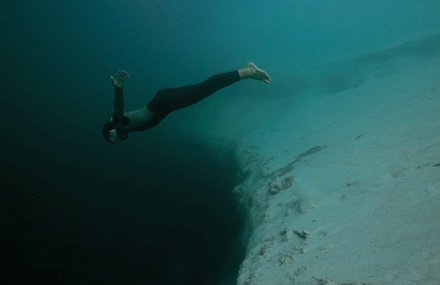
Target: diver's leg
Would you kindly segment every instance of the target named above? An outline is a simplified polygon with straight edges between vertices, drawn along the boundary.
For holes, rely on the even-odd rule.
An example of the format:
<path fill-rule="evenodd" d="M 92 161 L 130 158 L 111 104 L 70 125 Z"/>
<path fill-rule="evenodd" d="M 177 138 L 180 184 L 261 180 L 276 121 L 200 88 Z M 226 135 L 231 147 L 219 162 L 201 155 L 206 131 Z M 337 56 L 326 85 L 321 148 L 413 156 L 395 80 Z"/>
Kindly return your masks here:
<path fill-rule="evenodd" d="M 263 81 L 267 83 L 271 81 L 270 76 L 263 70 L 259 68 L 253 63 L 249 63 L 246 67 L 235 71 L 218 74 L 211 77 L 199 84 L 191 85 L 175 88 L 162 89 L 157 92 L 156 96 L 152 99 L 148 105 L 149 110 L 154 113 L 167 113 L 190 106 L 204 99 L 219 90 L 244 79 L 253 79 Z"/>
<path fill-rule="evenodd" d="M 148 109 L 154 113 L 159 112 L 169 112 L 190 106 L 208 97 L 217 91 L 239 81 L 240 77 L 238 71 L 234 71 L 230 72 L 217 74 L 198 84 L 184 86 L 176 88 L 172 88 L 162 89 L 158 91 L 152 101 L 148 105 Z"/>

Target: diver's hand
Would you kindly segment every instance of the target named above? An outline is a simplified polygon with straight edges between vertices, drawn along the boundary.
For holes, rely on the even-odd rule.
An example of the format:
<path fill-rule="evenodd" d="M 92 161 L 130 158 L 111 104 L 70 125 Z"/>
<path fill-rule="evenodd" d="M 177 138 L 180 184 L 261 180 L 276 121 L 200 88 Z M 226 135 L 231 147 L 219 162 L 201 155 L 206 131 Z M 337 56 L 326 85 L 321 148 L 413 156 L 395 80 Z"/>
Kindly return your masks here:
<path fill-rule="evenodd" d="M 123 88 L 123 85 L 124 87 L 126 81 L 129 77 L 130 76 L 127 71 L 123 70 L 118 70 L 116 77 L 111 76 L 111 79 L 114 86 L 119 88 Z"/>

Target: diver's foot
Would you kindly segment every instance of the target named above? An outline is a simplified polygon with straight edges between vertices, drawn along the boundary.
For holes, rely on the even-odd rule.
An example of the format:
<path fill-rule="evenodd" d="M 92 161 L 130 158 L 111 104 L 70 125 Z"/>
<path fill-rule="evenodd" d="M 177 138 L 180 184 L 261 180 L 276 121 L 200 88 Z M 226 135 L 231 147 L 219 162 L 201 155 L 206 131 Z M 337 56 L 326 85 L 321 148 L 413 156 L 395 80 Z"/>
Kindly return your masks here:
<path fill-rule="evenodd" d="M 267 72 L 259 68 L 253 63 L 251 61 L 246 67 L 239 70 L 240 79 L 253 79 L 263 81 L 267 83 L 271 83 L 271 79 Z"/>

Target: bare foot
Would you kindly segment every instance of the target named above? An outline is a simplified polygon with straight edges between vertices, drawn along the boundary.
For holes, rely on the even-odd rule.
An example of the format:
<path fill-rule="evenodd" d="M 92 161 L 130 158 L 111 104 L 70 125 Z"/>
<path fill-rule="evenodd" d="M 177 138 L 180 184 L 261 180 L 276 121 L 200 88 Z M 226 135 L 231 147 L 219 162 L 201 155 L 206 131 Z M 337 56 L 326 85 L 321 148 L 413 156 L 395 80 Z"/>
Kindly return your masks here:
<path fill-rule="evenodd" d="M 266 82 L 266 83 L 270 83 L 271 79 L 267 72 L 259 68 L 253 63 L 251 61 L 246 67 L 239 70 L 239 74 L 241 79 L 254 79 Z"/>

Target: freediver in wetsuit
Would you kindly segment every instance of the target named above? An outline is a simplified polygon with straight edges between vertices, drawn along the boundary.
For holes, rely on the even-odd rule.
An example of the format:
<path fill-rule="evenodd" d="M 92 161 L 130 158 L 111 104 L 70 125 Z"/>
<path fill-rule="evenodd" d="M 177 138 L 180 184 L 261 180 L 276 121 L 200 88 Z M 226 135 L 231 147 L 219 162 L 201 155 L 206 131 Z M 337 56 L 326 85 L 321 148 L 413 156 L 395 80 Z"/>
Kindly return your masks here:
<path fill-rule="evenodd" d="M 160 89 L 155 96 L 147 105 L 141 109 L 124 113 L 124 109 L 123 88 L 129 76 L 128 72 L 120 69 L 115 77 L 111 76 L 111 79 L 115 88 L 114 112 L 110 121 L 104 124 L 103 129 L 103 135 L 105 140 L 111 143 L 119 143 L 128 138 L 128 132 L 141 131 L 154 127 L 169 114 L 174 111 L 180 109 L 190 106 L 202 100 L 217 91 L 241 80 L 248 79 L 254 79 L 270 83 L 271 79 L 267 72 L 259 68 L 254 63 L 250 63 L 245 67 L 235 71 L 217 74 L 198 84 L 174 88 Z"/>

